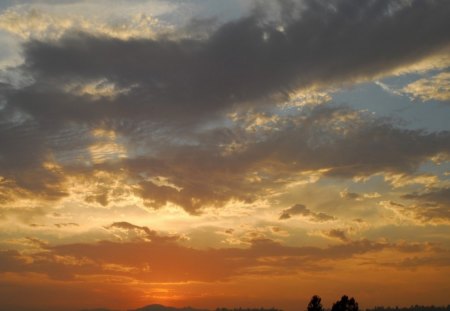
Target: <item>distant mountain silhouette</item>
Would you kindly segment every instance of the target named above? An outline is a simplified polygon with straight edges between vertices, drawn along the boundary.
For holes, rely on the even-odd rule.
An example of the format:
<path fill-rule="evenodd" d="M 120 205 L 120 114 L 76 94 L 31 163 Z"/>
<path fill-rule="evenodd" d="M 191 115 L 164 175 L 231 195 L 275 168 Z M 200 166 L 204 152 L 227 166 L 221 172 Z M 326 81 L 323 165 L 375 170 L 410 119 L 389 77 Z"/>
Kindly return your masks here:
<path fill-rule="evenodd" d="M 198 309 L 190 307 L 177 308 L 175 307 L 166 306 L 158 304 L 152 304 L 146 306 L 135 309 L 129 309 L 126 311 L 209 311 L 211 310 L 203 309 Z M 94 308 L 92 309 L 83 309 L 79 311 L 120 311 L 115 309 L 101 308 Z"/>
<path fill-rule="evenodd" d="M 175 307 L 170 307 L 158 304 L 152 304 L 141 308 L 129 310 L 130 311 L 208 311 L 210 310 L 202 309 L 197 309 L 190 307 L 177 308 Z"/>

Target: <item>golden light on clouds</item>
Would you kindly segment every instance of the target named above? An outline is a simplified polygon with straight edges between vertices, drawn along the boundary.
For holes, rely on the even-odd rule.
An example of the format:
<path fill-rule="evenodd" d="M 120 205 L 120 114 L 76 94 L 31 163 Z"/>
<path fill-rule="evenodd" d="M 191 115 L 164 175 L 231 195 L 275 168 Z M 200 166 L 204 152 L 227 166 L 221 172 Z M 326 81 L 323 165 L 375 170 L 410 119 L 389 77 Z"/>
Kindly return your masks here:
<path fill-rule="evenodd" d="M 423 101 L 428 101 L 433 99 L 441 101 L 450 101 L 450 73 L 444 72 L 435 76 L 430 79 L 421 79 L 409 84 L 403 88 L 403 92 L 407 93 L 413 98 L 419 98 Z"/>
<path fill-rule="evenodd" d="M 196 1 L 44 1 L 0 2 L 0 228 L 0 310 L 126 310 L 157 303 L 179 307 L 190 305 L 199 308 L 275 307 L 287 311 L 305 309 L 312 295 L 320 295 L 326 308 L 344 294 L 356 297 L 361 309 L 377 306 L 448 305 L 450 265 L 450 151 L 449 42 L 448 38 L 450 2 L 429 0 L 359 1 L 346 0 L 278 2 L 231 1 L 200 3 Z"/>
<path fill-rule="evenodd" d="M 112 99 L 122 94 L 126 94 L 131 91 L 132 87 L 126 88 L 119 88 L 113 83 L 107 82 L 109 81 L 105 79 L 101 79 L 87 84 L 79 84 L 75 83 L 69 84 L 64 87 L 64 91 L 77 95 L 82 96 L 84 95 L 91 96 L 94 100 L 103 98 Z"/>
<path fill-rule="evenodd" d="M 42 38 L 55 40 L 61 37 L 67 31 L 86 31 L 94 35 L 105 36 L 126 40 L 132 38 L 152 38 L 156 36 L 157 32 L 164 29 L 157 19 L 142 12 L 134 15 L 128 16 L 126 21 L 111 21 L 104 19 L 96 18 L 95 15 L 89 14 L 84 15 L 56 10 L 50 11 L 46 11 L 42 8 L 19 9 L 19 10 L 10 9 L 4 10 L 0 16 L 0 29 L 8 32 L 19 37 L 24 40 L 33 39 L 42 39 Z M 97 10 L 102 9 L 94 4 L 89 8 L 88 4 L 86 9 Z M 167 32 L 171 29 L 167 27 Z"/>

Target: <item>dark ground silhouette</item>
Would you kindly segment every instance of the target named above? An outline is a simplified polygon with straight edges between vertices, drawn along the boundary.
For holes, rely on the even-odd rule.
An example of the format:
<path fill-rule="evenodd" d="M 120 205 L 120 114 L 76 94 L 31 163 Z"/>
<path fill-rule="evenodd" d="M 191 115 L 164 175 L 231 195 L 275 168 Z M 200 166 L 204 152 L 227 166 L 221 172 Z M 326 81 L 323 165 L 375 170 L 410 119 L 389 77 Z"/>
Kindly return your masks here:
<path fill-rule="evenodd" d="M 321 298 L 317 295 L 314 295 L 306 307 L 299 307 L 297 311 L 360 311 L 359 306 L 354 297 L 350 298 L 346 295 L 344 295 L 329 308 L 324 308 L 321 302 Z M 409 307 L 389 307 L 379 306 L 372 308 L 365 309 L 365 311 L 450 311 L 450 305 L 444 306 L 431 306 L 413 305 Z M 210 310 L 187 307 L 182 308 L 170 307 L 157 304 L 153 304 L 136 309 L 131 309 L 127 311 L 210 311 Z M 269 308 L 225 308 L 221 307 L 214 310 L 217 311 L 284 311 L 275 307 Z M 115 311 L 111 309 L 97 308 L 99 309 L 85 309 L 80 311 Z"/>

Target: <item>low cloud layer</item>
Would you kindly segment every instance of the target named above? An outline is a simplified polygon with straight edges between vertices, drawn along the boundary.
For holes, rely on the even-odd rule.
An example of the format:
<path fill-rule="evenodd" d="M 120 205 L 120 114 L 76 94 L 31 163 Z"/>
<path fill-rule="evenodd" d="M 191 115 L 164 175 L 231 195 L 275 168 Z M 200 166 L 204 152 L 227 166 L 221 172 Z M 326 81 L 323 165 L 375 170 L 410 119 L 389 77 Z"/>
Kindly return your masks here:
<path fill-rule="evenodd" d="M 407 245 L 363 240 L 350 242 L 337 230 L 332 230 L 329 237 L 338 238 L 346 243 L 325 248 L 311 247 L 289 247 L 267 239 L 256 240 L 247 248 L 195 249 L 179 245 L 172 240 L 158 241 L 138 241 L 134 242 L 124 241 L 120 243 L 104 241 L 93 244 L 86 243 L 51 246 L 43 244 L 45 252 L 36 253 L 31 255 L 25 255 L 15 251 L 4 251 L 0 253 L 1 272 L 29 272 L 42 273 L 59 280 L 68 280 L 77 276 L 95 274 L 129 276 L 137 279 L 155 282 L 205 281 L 216 281 L 225 280 L 247 274 L 252 275 L 252 271 L 260 267 L 265 267 L 270 271 L 283 274 L 294 273 L 299 269 L 304 270 L 329 269 L 330 263 L 347 260 L 363 254 L 375 253 L 390 250 L 404 254 L 419 252 L 425 250 L 428 245 L 415 245 L 413 249 Z M 263 258 L 280 258 L 267 262 Z M 440 258 L 443 254 L 438 254 L 436 258 Z"/>

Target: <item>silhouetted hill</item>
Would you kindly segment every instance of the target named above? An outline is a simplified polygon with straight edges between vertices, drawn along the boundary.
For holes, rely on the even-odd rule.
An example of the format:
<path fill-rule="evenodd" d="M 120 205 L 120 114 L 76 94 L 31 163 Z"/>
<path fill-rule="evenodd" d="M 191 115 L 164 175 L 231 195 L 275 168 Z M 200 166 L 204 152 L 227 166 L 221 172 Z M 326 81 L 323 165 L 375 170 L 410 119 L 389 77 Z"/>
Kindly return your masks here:
<path fill-rule="evenodd" d="M 235 308 L 231 309 L 227 308 L 216 308 L 216 310 L 214 311 L 282 311 L 284 310 L 273 308 L 275 307 L 271 308 L 243 308 L 239 307 L 241 308 Z"/>
<path fill-rule="evenodd" d="M 152 304 L 140 308 L 134 309 L 130 309 L 127 311 L 209 311 L 211 310 L 203 309 L 197 309 L 189 307 L 185 307 L 181 308 L 171 307 L 158 304 Z M 94 308 L 92 309 L 84 309 L 79 311 L 119 311 L 119 310 L 104 308 Z"/>
<path fill-rule="evenodd" d="M 130 311 L 209 311 L 205 309 L 197 309 L 189 307 L 185 307 L 181 308 L 171 307 L 165 306 L 158 304 L 152 304 L 141 308 L 129 310 Z"/>

